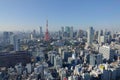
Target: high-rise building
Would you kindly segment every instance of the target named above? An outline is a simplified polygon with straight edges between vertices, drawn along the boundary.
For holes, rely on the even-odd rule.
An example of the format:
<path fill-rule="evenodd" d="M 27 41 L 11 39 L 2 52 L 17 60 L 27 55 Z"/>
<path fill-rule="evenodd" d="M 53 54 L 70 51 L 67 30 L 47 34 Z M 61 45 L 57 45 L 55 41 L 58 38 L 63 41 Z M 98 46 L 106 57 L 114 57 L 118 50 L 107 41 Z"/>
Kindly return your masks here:
<path fill-rule="evenodd" d="M 104 36 L 100 36 L 100 43 L 106 43 L 106 37 Z"/>
<path fill-rule="evenodd" d="M 11 36 L 10 34 L 10 44 L 13 45 L 14 43 L 14 37 L 13 39 L 14 35 L 13 33 Z"/>
<path fill-rule="evenodd" d="M 94 65 L 92 66 L 102 64 L 103 60 L 102 61 L 103 57 L 102 54 L 90 54 L 90 59 L 89 57 L 90 61 L 90 65 Z"/>
<path fill-rule="evenodd" d="M 94 34 L 94 40 L 97 40 L 98 38 L 98 31 L 95 31 Z"/>
<path fill-rule="evenodd" d="M 101 30 L 100 30 L 98 34 L 98 42 L 99 44 L 104 43 L 106 43 L 106 29 L 105 31 Z"/>
<path fill-rule="evenodd" d="M 94 37 L 94 31 L 93 27 L 89 27 L 89 29 L 87 31 L 87 41 L 88 45 L 92 44 Z"/>
<path fill-rule="evenodd" d="M 116 76 L 117 76 L 117 70 L 114 68 L 110 68 L 106 70 L 103 70 L 103 73 L 102 80 L 118 80 Z"/>
<path fill-rule="evenodd" d="M 43 36 L 42 26 L 40 26 L 40 38 L 44 37 Z"/>
<path fill-rule="evenodd" d="M 42 26 L 40 26 L 40 35 L 42 32 Z"/>
<path fill-rule="evenodd" d="M 67 51 L 63 51 L 61 56 L 62 56 L 63 61 L 66 61 L 67 62 L 69 57 L 72 57 L 72 53 Z"/>
<path fill-rule="evenodd" d="M 14 49 L 15 51 L 19 51 L 20 49 L 20 40 L 17 35 L 15 35 L 13 36 L 14 44 Z"/>
<path fill-rule="evenodd" d="M 73 27 L 70 27 L 70 38 L 73 38 Z"/>
<path fill-rule="evenodd" d="M 64 35 L 64 27 L 61 27 L 61 36 L 63 39 Z"/>
<path fill-rule="evenodd" d="M 3 32 L 3 41 L 6 43 L 10 42 L 9 41 L 9 32 Z"/>
<path fill-rule="evenodd" d="M 106 46 L 104 45 L 99 48 L 99 53 L 103 54 L 103 57 L 104 59 L 112 61 L 114 58 L 114 50 L 111 49 L 110 46 Z"/>
<path fill-rule="evenodd" d="M 64 33 L 64 27 L 61 27 L 61 32 Z"/>
<path fill-rule="evenodd" d="M 37 34 L 35 28 L 33 31 L 33 38 L 36 38 Z"/>
<path fill-rule="evenodd" d="M 69 26 L 65 26 L 65 30 L 64 37 L 69 38 L 70 36 L 70 27 Z"/>
<path fill-rule="evenodd" d="M 65 26 L 65 31 L 66 33 L 70 33 L 70 27 L 69 26 Z"/>
<path fill-rule="evenodd" d="M 30 33 L 30 40 L 33 40 L 34 38 L 32 33 Z"/>
<path fill-rule="evenodd" d="M 7 31 L 3 32 L 3 39 L 4 45 L 6 45 L 10 44 L 10 36 L 14 33 L 10 32 L 5 32 Z"/>

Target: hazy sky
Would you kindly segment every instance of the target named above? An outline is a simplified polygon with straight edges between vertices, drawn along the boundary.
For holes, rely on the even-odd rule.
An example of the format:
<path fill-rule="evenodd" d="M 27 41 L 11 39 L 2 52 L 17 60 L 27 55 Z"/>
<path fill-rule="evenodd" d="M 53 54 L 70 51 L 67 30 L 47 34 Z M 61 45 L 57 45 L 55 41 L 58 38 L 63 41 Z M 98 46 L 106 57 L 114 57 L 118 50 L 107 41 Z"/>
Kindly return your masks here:
<path fill-rule="evenodd" d="M 101 28 L 120 29 L 120 0 L 0 0 L 0 31 L 8 30 L 24 30 L 39 29 L 39 26 L 42 26 L 45 31 L 46 18 L 49 22 L 49 30 L 56 30 L 60 29 L 61 26 L 74 26 L 75 29 L 85 29 L 90 26 L 92 26 L 97 29 Z"/>

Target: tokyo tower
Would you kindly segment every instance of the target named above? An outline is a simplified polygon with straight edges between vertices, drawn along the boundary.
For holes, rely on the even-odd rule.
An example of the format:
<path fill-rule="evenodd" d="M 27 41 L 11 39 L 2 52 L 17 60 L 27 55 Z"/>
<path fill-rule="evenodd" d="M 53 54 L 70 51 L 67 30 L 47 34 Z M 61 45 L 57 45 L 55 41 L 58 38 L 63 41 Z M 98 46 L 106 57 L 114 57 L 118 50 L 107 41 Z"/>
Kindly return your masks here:
<path fill-rule="evenodd" d="M 45 41 L 49 41 L 50 39 L 49 33 L 48 30 L 48 19 L 46 22 L 46 27 L 45 38 L 44 36 Z"/>

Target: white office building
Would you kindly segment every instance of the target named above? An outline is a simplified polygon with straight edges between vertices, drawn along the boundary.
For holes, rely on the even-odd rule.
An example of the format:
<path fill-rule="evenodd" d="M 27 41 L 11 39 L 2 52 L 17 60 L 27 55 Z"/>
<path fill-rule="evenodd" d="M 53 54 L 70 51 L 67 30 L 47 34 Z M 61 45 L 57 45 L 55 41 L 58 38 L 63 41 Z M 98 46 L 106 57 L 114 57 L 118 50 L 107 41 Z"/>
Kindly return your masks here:
<path fill-rule="evenodd" d="M 103 57 L 104 59 L 112 61 L 114 58 L 114 50 L 111 49 L 110 46 L 106 46 L 104 45 L 99 48 L 99 53 L 103 54 Z"/>

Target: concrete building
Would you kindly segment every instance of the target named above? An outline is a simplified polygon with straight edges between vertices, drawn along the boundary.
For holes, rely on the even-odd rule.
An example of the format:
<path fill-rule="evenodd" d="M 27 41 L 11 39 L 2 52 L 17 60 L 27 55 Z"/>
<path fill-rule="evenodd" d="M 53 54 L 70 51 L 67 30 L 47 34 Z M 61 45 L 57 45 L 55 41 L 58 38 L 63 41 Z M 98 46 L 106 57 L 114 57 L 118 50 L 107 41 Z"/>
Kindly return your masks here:
<path fill-rule="evenodd" d="M 70 38 L 72 39 L 74 37 L 73 32 L 74 34 L 73 30 L 73 27 L 70 27 Z"/>
<path fill-rule="evenodd" d="M 14 44 L 14 51 L 19 51 L 20 49 L 20 40 L 17 35 L 14 35 L 13 38 L 14 42 L 13 46 Z"/>
<path fill-rule="evenodd" d="M 10 43 L 10 36 L 14 33 L 5 31 L 4 33 L 3 31 L 3 39 L 4 45 L 9 45 Z"/>
<path fill-rule="evenodd" d="M 43 38 L 43 35 L 42 26 L 40 26 L 40 38 Z"/>
<path fill-rule="evenodd" d="M 21 63 L 16 65 L 15 64 L 15 68 L 16 70 L 18 75 L 22 74 L 22 64 Z"/>
<path fill-rule="evenodd" d="M 106 37 L 104 36 L 100 36 L 100 43 L 106 43 Z"/>
<path fill-rule="evenodd" d="M 103 57 L 102 54 L 90 54 L 90 59 L 89 57 L 90 61 L 89 59 L 90 63 L 90 65 L 94 65 L 92 66 L 102 64 L 103 60 L 102 61 Z"/>
<path fill-rule="evenodd" d="M 62 59 L 67 62 L 69 57 L 72 57 L 72 52 L 64 51 L 62 53 Z"/>
<path fill-rule="evenodd" d="M 92 44 L 94 37 L 94 31 L 93 27 L 89 27 L 87 31 L 87 43 L 88 45 Z"/>
<path fill-rule="evenodd" d="M 57 66 L 62 67 L 62 58 L 58 55 L 57 54 L 55 58 L 54 56 L 54 67 L 59 67 Z"/>
<path fill-rule="evenodd" d="M 63 40 L 64 37 L 64 27 L 61 27 L 61 36 Z"/>
<path fill-rule="evenodd" d="M 99 48 L 99 53 L 103 54 L 103 58 L 107 60 L 113 61 L 114 57 L 114 50 L 109 47 L 111 46 L 106 46 L 104 45 Z"/>
<path fill-rule="evenodd" d="M 14 37 L 13 39 L 14 35 L 13 33 L 11 36 L 10 34 L 10 45 L 14 45 Z"/>
<path fill-rule="evenodd" d="M 50 54 L 49 56 L 51 65 L 54 65 L 54 59 L 56 55 L 54 54 Z"/>
<path fill-rule="evenodd" d="M 117 69 L 110 68 L 107 70 L 103 70 L 103 80 L 116 80 L 117 78 L 117 74 L 115 73 L 117 73 L 116 70 Z"/>

